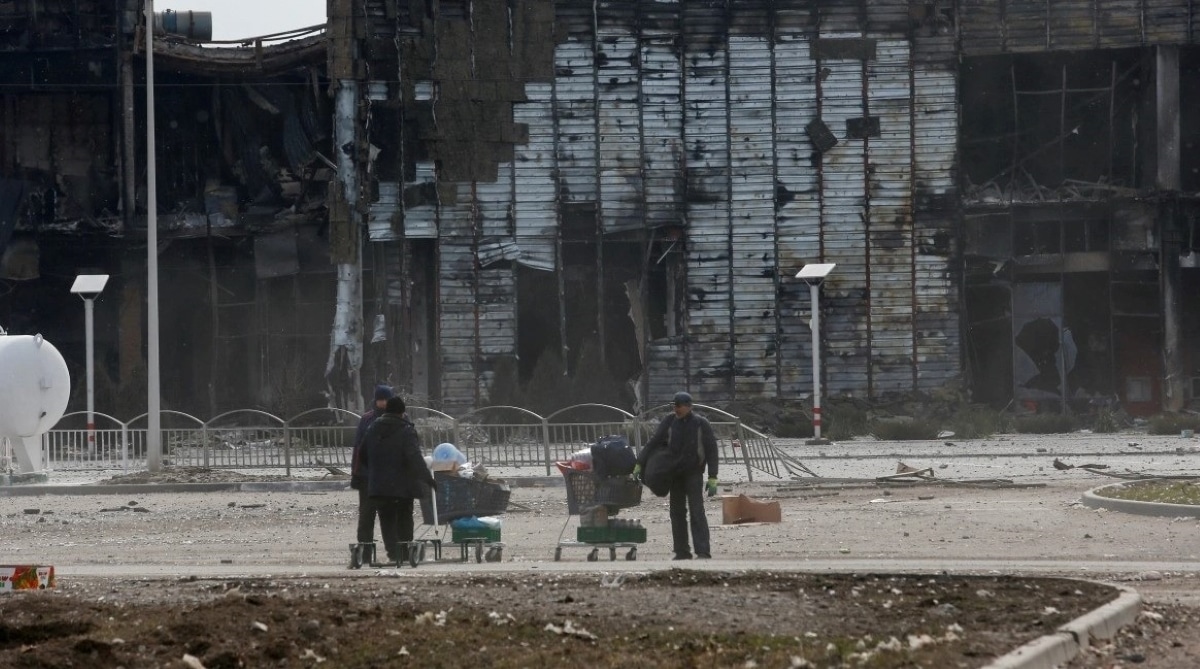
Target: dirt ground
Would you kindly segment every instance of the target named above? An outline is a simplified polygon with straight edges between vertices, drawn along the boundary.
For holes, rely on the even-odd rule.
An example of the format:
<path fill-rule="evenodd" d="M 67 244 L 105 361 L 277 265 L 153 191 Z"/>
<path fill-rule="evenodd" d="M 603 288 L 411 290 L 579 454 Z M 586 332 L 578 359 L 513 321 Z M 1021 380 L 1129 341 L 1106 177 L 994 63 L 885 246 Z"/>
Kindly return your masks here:
<path fill-rule="evenodd" d="M 648 496 L 625 516 L 641 519 L 649 533 L 636 561 L 587 563 L 581 550 L 567 550 L 561 563 L 552 561 L 558 533 L 567 517 L 563 488 L 517 488 L 504 522 L 504 561 L 493 565 L 446 561 L 413 568 L 345 570 L 357 503 L 351 490 L 312 492 L 167 493 L 0 497 L 0 562 L 57 566 L 57 590 L 0 597 L 0 666 L 36 667 L 437 666 L 738 666 L 860 666 L 851 653 L 871 653 L 866 667 L 982 667 L 994 658 L 1115 596 L 1110 589 L 1063 576 L 1130 585 L 1147 597 L 1146 614 L 1112 644 L 1101 644 L 1070 666 L 1091 668 L 1140 666 L 1155 669 L 1200 666 L 1200 640 L 1194 632 L 1200 615 L 1200 535 L 1196 519 L 1134 517 L 1084 508 L 1078 494 L 1103 481 L 1079 477 L 1043 485 L 1001 488 L 925 485 L 915 487 L 746 485 L 735 490 L 782 503 L 783 524 L 720 525 L 720 501 L 709 501 L 715 560 L 687 563 L 694 571 L 673 571 L 665 501 Z M 220 481 L 222 473 L 189 472 L 193 480 Z"/>
<path fill-rule="evenodd" d="M 395 666 L 458 667 L 660 666 L 665 667 L 976 667 L 1113 598 L 1115 591 L 1104 586 L 1060 579 L 1033 580 L 1004 577 L 804 575 L 767 572 L 719 573 L 678 570 L 601 578 L 592 575 L 450 576 L 423 577 L 393 570 L 398 578 L 289 579 L 73 580 L 58 592 L 26 593 L 0 600 L 0 665 L 11 668 L 92 667 L 99 669 L 184 666 L 229 669 L 236 667 L 391 667 Z"/>

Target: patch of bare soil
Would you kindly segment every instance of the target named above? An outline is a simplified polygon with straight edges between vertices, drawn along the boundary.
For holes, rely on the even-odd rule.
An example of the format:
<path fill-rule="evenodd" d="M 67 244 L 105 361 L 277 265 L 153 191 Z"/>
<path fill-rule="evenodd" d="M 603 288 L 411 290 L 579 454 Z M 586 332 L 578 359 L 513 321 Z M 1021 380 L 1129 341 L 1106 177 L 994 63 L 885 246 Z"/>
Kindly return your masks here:
<path fill-rule="evenodd" d="M 650 574 L 436 576 L 405 568 L 335 579 L 145 581 L 77 579 L 55 591 L 17 593 L 0 599 L 0 666 L 21 668 L 94 667 L 101 669 L 159 667 L 230 669 L 237 667 L 561 667 L 870 667 L 977 667 L 1116 597 L 1113 587 L 1070 580 L 999 577 L 783 574 L 767 572 L 716 573 L 679 570 Z"/>
<path fill-rule="evenodd" d="M 101 485 L 134 484 L 213 483 L 219 483 L 259 481 L 288 481 L 289 477 L 281 475 L 249 475 L 237 471 L 187 466 L 183 467 L 168 467 L 159 472 L 141 471 L 118 475 L 96 482 Z"/>

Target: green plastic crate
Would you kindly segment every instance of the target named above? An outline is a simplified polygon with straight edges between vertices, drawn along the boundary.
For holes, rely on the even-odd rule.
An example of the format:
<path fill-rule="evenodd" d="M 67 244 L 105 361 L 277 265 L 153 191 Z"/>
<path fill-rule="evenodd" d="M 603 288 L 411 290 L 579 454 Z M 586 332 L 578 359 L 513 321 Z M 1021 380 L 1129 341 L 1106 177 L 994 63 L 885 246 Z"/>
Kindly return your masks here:
<path fill-rule="evenodd" d="M 501 528 L 465 528 L 461 529 L 452 527 L 452 543 L 461 543 L 467 540 L 476 540 L 481 539 L 487 542 L 501 542 Z"/>
<path fill-rule="evenodd" d="M 577 541 L 585 543 L 645 543 L 647 539 L 647 533 L 645 527 L 579 527 L 577 531 Z"/>

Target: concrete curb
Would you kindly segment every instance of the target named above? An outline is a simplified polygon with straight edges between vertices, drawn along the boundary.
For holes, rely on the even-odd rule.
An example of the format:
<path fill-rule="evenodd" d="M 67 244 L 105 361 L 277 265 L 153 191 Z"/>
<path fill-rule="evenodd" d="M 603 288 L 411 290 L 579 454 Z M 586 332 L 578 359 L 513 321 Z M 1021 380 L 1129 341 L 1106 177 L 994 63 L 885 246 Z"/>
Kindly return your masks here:
<path fill-rule="evenodd" d="M 1083 493 L 1080 503 L 1090 508 L 1104 509 L 1139 515 L 1162 517 L 1200 517 L 1200 506 L 1191 505 L 1119 499 L 1102 496 L 1096 493 L 1101 490 L 1126 486 L 1133 481 L 1105 485 Z"/>
<path fill-rule="evenodd" d="M 1117 599 L 1094 610 L 1062 626 L 1053 634 L 1043 636 L 1022 646 L 987 665 L 983 669 L 1052 669 L 1064 665 L 1090 646 L 1094 639 L 1111 639 L 1122 628 L 1135 620 L 1141 608 L 1142 598 L 1135 590 L 1117 585 L 1121 592 Z"/>
<path fill-rule="evenodd" d="M 265 492 L 333 492 L 349 490 L 349 479 L 325 481 L 261 481 L 194 483 L 132 484 L 100 485 L 96 484 L 78 485 L 26 485 L 0 486 L 0 497 L 22 497 L 52 495 L 145 495 L 159 493 Z M 546 487 L 565 486 L 564 478 L 560 477 L 526 477 L 501 479 L 512 488 Z"/>

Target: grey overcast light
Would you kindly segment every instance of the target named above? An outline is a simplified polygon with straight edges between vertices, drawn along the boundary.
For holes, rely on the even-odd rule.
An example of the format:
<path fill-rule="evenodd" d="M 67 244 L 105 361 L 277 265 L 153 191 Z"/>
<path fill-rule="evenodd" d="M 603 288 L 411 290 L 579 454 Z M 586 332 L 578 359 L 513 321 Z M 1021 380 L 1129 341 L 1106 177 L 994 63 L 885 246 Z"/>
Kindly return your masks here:
<path fill-rule="evenodd" d="M 157 13 L 167 10 L 184 11 L 212 11 L 213 40 L 233 40 L 269 34 L 326 23 L 326 0 L 291 0 L 281 1 L 245 0 L 156 0 L 153 7 Z"/>

